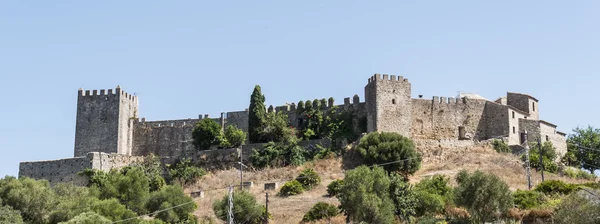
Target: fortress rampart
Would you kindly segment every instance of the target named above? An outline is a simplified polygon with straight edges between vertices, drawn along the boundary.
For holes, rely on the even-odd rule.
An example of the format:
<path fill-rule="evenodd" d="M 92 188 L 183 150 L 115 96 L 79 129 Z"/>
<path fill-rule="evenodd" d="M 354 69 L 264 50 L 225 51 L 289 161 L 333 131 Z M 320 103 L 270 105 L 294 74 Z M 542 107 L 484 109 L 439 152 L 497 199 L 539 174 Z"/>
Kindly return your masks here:
<path fill-rule="evenodd" d="M 291 126 L 299 128 L 306 122 L 300 112 L 309 105 L 324 112 L 334 109 L 351 113 L 354 134 L 378 131 L 395 132 L 410 137 L 416 141 L 425 142 L 424 147 L 431 142 L 444 142 L 451 146 L 465 145 L 490 139 L 500 138 L 512 146 L 519 147 L 522 141 L 520 133 L 528 131 L 529 141 L 539 138 L 543 141 L 551 141 L 560 155 L 566 152 L 566 138 L 564 133 L 557 131 L 557 126 L 539 119 L 539 100 L 526 94 L 509 92 L 495 101 L 491 101 L 475 94 L 460 94 L 455 97 L 434 96 L 430 99 L 412 98 L 412 85 L 404 76 L 374 74 L 368 78 L 364 90 L 365 99 L 362 103 L 358 94 L 343 99 L 343 103 L 336 105 L 333 98 L 302 101 L 276 106 L 270 105 L 264 109 L 268 112 L 286 113 Z M 193 118 L 170 120 L 148 121 L 144 118 L 139 118 L 138 97 L 124 91 L 118 86 L 113 90 L 78 90 L 74 158 L 59 160 L 21 163 L 19 175 L 47 179 L 53 182 L 68 181 L 79 183 L 83 181 L 74 173 L 86 168 L 95 168 L 106 169 L 124 166 L 137 158 L 151 154 L 161 157 L 165 161 L 172 161 L 184 157 L 191 157 L 210 165 L 212 157 L 217 161 L 228 161 L 232 150 L 221 149 L 199 153 L 193 146 L 191 133 L 196 124 L 203 119 L 211 119 L 220 124 L 223 130 L 232 124 L 247 133 L 249 109 L 222 113 L 214 118 L 206 114 Z M 261 144 L 246 144 L 240 148 L 245 156 L 254 148 L 260 148 Z M 313 144 L 312 140 L 302 144 Z"/>

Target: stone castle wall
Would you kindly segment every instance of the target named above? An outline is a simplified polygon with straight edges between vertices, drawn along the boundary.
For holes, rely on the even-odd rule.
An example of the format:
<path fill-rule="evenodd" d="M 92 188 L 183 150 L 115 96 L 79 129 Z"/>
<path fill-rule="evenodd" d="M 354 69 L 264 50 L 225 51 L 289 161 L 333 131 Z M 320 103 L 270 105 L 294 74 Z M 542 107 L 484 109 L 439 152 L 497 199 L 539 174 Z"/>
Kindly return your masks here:
<path fill-rule="evenodd" d="M 21 162 L 19 168 L 19 178 L 24 176 L 36 179 L 44 179 L 48 180 L 50 184 L 63 183 L 71 183 L 78 186 L 85 186 L 88 182 L 87 177 L 79 176 L 78 172 L 87 169 L 97 169 L 105 171 L 109 171 L 114 168 L 117 169 L 128 165 L 136 161 L 140 161 L 143 157 L 134 157 L 125 155 L 101 153 L 97 152 L 92 152 L 83 157 L 79 157 L 55 160 L 28 162 Z"/>
<path fill-rule="evenodd" d="M 412 123 L 411 130 L 413 138 L 418 139 L 458 139 L 462 137 L 460 135 L 461 127 L 465 129 L 463 138 L 474 139 L 481 139 L 485 138 L 487 129 L 486 118 L 485 114 L 486 104 L 486 100 L 468 99 L 458 99 L 442 97 L 433 97 L 433 100 L 417 99 L 412 99 Z"/>
<path fill-rule="evenodd" d="M 365 87 L 365 93 L 367 106 L 367 117 L 368 115 L 367 128 L 368 132 L 379 131 L 397 132 L 405 136 L 410 136 L 411 126 L 412 121 L 411 116 L 412 105 L 411 94 L 411 85 L 409 81 L 401 76 L 376 74 L 368 80 L 368 83 Z"/>
<path fill-rule="evenodd" d="M 75 142 L 74 157 L 84 156 L 90 152 L 99 152 L 129 154 L 132 142 L 132 123 L 131 118 L 135 117 L 138 109 L 138 101 L 137 97 L 129 94 L 117 87 L 114 91 L 112 89 L 96 91 L 85 90 L 79 89 L 78 94 L 76 124 Z"/>

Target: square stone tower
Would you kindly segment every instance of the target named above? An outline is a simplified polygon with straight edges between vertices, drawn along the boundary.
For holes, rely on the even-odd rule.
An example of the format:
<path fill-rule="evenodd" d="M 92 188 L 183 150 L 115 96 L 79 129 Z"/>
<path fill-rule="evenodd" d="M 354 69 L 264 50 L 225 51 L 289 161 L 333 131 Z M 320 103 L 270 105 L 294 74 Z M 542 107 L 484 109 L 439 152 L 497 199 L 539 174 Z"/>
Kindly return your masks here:
<path fill-rule="evenodd" d="M 133 127 L 133 119 L 137 117 L 138 105 L 138 97 L 127 93 L 117 86 L 114 93 L 112 89 L 99 91 L 93 90 L 90 94 L 90 90 L 79 89 L 78 94 L 74 156 L 77 157 L 85 156 L 88 152 L 93 152 L 116 153 L 120 154 L 131 155 Z"/>
<path fill-rule="evenodd" d="M 377 131 L 396 132 L 410 138 L 410 132 L 412 120 L 411 87 L 410 82 L 401 76 L 383 74 L 383 78 L 380 74 L 376 74 L 368 79 L 368 83 L 365 87 L 365 96 L 367 115 L 367 132 Z"/>

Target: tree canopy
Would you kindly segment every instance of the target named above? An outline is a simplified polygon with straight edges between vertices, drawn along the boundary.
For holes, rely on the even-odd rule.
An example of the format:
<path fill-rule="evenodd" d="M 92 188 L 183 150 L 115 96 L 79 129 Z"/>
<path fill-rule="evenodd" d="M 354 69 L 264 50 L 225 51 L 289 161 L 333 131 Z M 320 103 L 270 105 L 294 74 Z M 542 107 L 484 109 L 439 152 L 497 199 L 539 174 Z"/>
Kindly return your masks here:
<path fill-rule="evenodd" d="M 252 143 L 261 142 L 263 141 L 262 136 L 260 131 L 264 125 L 264 120 L 266 116 L 265 103 L 264 105 L 265 100 L 265 96 L 261 92 L 261 87 L 258 85 L 256 85 L 252 93 L 250 101 L 249 110 L 248 124 L 249 140 Z"/>
<path fill-rule="evenodd" d="M 201 150 L 208 150 L 211 146 L 220 144 L 221 130 L 221 126 L 215 121 L 211 119 L 202 119 L 197 123 L 192 132 L 193 142 L 194 146 Z"/>
<path fill-rule="evenodd" d="M 388 163 L 393 162 L 392 164 L 387 164 L 384 168 L 389 172 L 395 172 L 407 177 L 415 172 L 420 168 L 422 157 L 420 153 L 416 151 L 414 143 L 408 138 L 397 133 L 389 132 L 372 132 L 361 138 L 357 148 L 363 160 L 364 164 L 369 165 Z"/>

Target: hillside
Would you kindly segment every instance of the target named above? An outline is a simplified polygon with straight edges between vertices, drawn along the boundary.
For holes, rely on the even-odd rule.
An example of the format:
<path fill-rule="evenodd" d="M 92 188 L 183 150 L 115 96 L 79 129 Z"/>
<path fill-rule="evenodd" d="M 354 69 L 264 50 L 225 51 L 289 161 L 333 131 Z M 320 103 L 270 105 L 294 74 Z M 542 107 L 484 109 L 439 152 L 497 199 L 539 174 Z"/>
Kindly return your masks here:
<path fill-rule="evenodd" d="M 300 171 L 307 167 L 313 167 L 321 176 L 323 180 L 322 184 L 316 188 L 300 195 L 284 198 L 276 196 L 277 191 L 269 191 L 269 211 L 273 216 L 272 223 L 297 223 L 301 221 L 303 215 L 316 203 L 321 201 L 335 204 L 339 203 L 336 198 L 326 197 L 326 187 L 332 180 L 344 178 L 343 162 L 341 158 L 314 161 L 299 167 L 291 167 L 268 169 L 257 172 L 244 172 L 244 181 L 253 181 L 254 185 L 250 190 L 263 205 L 265 198 L 264 183 L 275 182 L 282 186 L 285 181 L 295 178 Z M 433 153 L 429 150 L 425 152 L 422 167 L 411 179 L 412 184 L 423 178 L 436 174 L 442 174 L 452 177 L 462 169 L 472 171 L 478 169 L 498 175 L 514 190 L 519 189 L 527 189 L 526 172 L 517 156 L 510 154 L 499 154 L 486 144 L 468 147 L 442 148 Z M 224 186 L 239 184 L 240 179 L 238 170 L 231 170 L 217 171 L 206 176 L 194 186 L 187 188 L 187 192 L 196 191 L 202 189 L 207 189 L 204 198 L 198 200 L 198 209 L 195 214 L 201 217 L 215 217 L 211 206 L 215 200 L 220 200 L 227 192 Z M 561 177 L 555 174 L 545 173 L 545 179 L 558 179 L 573 183 L 579 183 L 584 181 Z M 532 169 L 532 185 L 534 186 L 541 181 L 541 176 Z M 343 223 L 343 216 L 335 219 Z M 450 184 L 456 184 L 453 179 Z"/>

